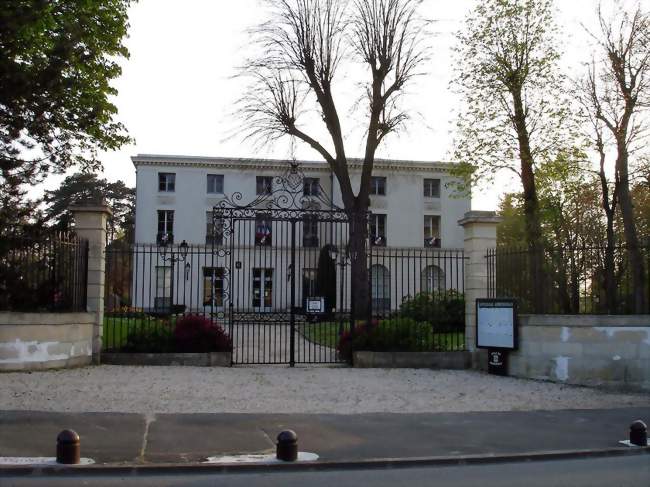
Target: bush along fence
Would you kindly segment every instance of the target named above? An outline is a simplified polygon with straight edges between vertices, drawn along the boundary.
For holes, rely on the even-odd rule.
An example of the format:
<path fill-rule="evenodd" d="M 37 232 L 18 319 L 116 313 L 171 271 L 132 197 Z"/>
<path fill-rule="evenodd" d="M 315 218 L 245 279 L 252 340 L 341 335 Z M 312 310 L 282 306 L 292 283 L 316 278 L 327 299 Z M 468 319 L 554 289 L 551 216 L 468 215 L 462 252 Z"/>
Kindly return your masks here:
<path fill-rule="evenodd" d="M 409 249 L 374 247 L 369 252 L 369 282 L 371 293 L 371 306 L 367 320 L 357 323 L 353 331 L 347 330 L 340 338 L 337 348 L 342 357 L 349 361 L 354 351 L 395 352 L 445 352 L 465 350 L 465 322 L 464 273 L 466 258 L 462 249 Z"/>
<path fill-rule="evenodd" d="M 232 340 L 225 330 L 211 319 L 197 314 L 188 314 L 171 319 L 163 319 L 149 327 L 133 329 L 128 333 L 125 344 L 117 350 L 105 350 L 102 354 L 102 362 L 120 365 L 179 365 L 202 366 L 232 366 Z"/>
<path fill-rule="evenodd" d="M 46 234 L 38 240 L 20 237 L 5 237 L 0 240 L 0 311 L 38 312 L 43 311 L 58 312 L 85 311 L 86 305 L 88 262 L 88 241 L 79 238 L 73 233 Z"/>
<path fill-rule="evenodd" d="M 650 246 L 646 245 L 641 248 L 645 263 L 645 278 L 642 289 L 634 287 L 627 246 L 617 246 L 612 248 L 583 246 L 572 248 L 565 247 L 526 249 L 500 247 L 489 249 L 487 254 L 488 278 L 488 296 L 495 298 L 517 298 L 520 313 L 555 314 L 637 314 L 650 312 Z"/>

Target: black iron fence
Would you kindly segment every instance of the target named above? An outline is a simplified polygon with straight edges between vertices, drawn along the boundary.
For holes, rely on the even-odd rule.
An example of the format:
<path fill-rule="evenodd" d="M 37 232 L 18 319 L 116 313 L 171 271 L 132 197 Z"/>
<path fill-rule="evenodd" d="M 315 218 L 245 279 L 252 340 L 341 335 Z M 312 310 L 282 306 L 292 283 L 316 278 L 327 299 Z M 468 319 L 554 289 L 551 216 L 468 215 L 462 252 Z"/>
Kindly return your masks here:
<path fill-rule="evenodd" d="M 0 239 L 0 310 L 29 312 L 46 311 L 85 311 L 86 305 L 88 242 L 68 233 L 51 234 L 38 239 L 32 239 L 17 237 L 4 237 Z"/>
<path fill-rule="evenodd" d="M 328 244 L 321 247 L 297 247 L 292 251 L 285 241 L 284 226 L 276 222 L 273 246 L 246 245 L 235 240 L 230 247 L 174 244 L 166 247 L 153 244 L 124 244 L 115 241 L 106 248 L 106 290 L 103 346 L 106 351 L 159 351 L 184 315 L 200 315 L 222 327 L 232 338 L 235 363 L 284 363 L 289 361 L 291 289 L 294 288 L 295 360 L 306 363 L 326 363 L 348 359 L 351 351 L 359 346 L 370 346 L 376 350 L 429 351 L 464 351 L 464 273 L 465 257 L 462 250 L 376 247 L 368 250 L 368 281 L 370 300 L 368 314 L 353 321 L 351 310 L 354 299 L 351 258 L 345 251 L 345 233 L 337 231 L 327 235 Z M 324 313 L 317 316 L 307 311 L 307 297 L 318 296 L 324 298 Z M 250 235 L 252 230 L 237 227 L 235 235 Z"/>
<path fill-rule="evenodd" d="M 356 349 L 373 349 L 377 351 L 461 351 L 466 349 L 465 338 L 465 320 L 464 275 L 466 258 L 462 249 L 415 248 L 387 248 L 372 247 L 369 253 L 370 317 L 370 324 L 355 330 Z"/>
<path fill-rule="evenodd" d="M 650 268 L 650 246 L 646 245 L 640 248 L 643 257 L 644 279 L 641 286 L 635 286 L 627 246 L 616 246 L 609 249 L 605 246 L 568 248 L 564 247 L 532 249 L 502 248 L 490 249 L 487 254 L 488 280 L 488 296 L 495 298 L 517 298 L 519 311 L 523 313 L 554 314 L 630 314 L 650 312 L 650 281 L 648 272 Z"/>

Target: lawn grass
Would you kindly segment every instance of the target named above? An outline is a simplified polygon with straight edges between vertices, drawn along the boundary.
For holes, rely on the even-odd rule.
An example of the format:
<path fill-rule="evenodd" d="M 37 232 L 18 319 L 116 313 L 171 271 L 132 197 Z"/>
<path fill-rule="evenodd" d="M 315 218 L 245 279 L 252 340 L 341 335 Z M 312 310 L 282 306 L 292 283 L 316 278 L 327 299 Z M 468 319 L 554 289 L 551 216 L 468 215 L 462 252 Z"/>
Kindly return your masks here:
<path fill-rule="evenodd" d="M 302 335 L 308 340 L 314 343 L 331 348 L 336 348 L 339 338 L 339 330 L 341 325 L 343 328 L 343 332 L 350 330 L 350 321 L 340 322 L 328 322 L 306 323 L 300 325 L 299 330 Z"/>
<path fill-rule="evenodd" d="M 107 350 L 118 350 L 126 344 L 129 333 L 135 333 L 156 327 L 163 326 L 168 326 L 169 321 L 147 316 L 141 317 L 105 316 L 103 323 L 103 348 Z M 176 317 L 172 317 L 171 322 L 175 321 Z"/>
<path fill-rule="evenodd" d="M 339 340 L 339 336 L 340 322 L 321 322 L 319 323 L 309 323 L 301 324 L 299 328 L 301 334 L 308 340 L 314 343 L 331 348 L 336 348 Z M 429 336 L 425 338 L 424 344 L 422 346 L 423 350 L 432 351 L 453 351 L 465 349 L 465 341 L 464 332 L 435 332 L 432 330 Z M 348 331 L 350 327 L 349 321 L 342 322 L 343 328 L 343 332 Z M 390 327 L 390 321 L 386 326 Z"/>

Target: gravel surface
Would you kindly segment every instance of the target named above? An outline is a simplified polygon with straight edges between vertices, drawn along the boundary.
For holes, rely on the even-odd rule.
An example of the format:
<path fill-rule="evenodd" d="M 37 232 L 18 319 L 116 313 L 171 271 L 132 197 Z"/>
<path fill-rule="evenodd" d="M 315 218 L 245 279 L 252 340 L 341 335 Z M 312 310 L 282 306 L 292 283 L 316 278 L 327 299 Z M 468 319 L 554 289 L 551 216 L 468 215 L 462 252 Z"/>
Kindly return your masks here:
<path fill-rule="evenodd" d="M 615 393 L 586 388 L 536 381 L 494 376 L 474 371 L 441 371 L 406 369 L 356 369 L 340 367 L 247 367 L 225 368 L 117 366 L 104 365 L 70 370 L 16 373 L 0 373 L 0 410 L 19 410 L 160 413 L 227 412 L 250 413 L 288 413 L 445 412 L 604 408 L 634 406 L 650 406 L 650 394 Z"/>

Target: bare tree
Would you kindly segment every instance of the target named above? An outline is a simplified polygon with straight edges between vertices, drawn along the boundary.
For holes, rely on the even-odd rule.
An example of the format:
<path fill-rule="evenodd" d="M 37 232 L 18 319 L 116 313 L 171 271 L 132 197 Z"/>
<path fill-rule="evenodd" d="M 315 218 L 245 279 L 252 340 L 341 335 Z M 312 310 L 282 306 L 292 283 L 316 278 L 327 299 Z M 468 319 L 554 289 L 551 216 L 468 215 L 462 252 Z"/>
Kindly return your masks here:
<path fill-rule="evenodd" d="M 577 82 L 577 99 L 582 107 L 583 129 L 588 145 L 594 149 L 598 158 L 598 168 L 595 172 L 598 178 L 600 190 L 600 205 L 605 215 L 605 233 L 606 245 L 604 255 L 604 277 L 605 302 L 601 303 L 608 313 L 615 313 L 617 308 L 616 297 L 615 266 L 615 250 L 616 242 L 615 221 L 619 199 L 620 180 L 616 171 L 611 182 L 606 172 L 608 139 L 602 120 L 597 116 L 598 94 L 598 85 L 596 73 L 596 63 L 592 61 L 586 76 Z"/>
<path fill-rule="evenodd" d="M 344 207 L 350 218 L 350 245 L 358 256 L 352 263 L 352 286 L 356 289 L 357 313 L 364 312 L 368 305 L 368 273 L 363 242 L 367 236 L 366 213 L 368 209 L 370 185 L 376 151 L 386 136 L 399 130 L 409 117 L 399 103 L 403 88 L 418 74 L 425 57 L 423 30 L 426 24 L 416 13 L 420 0 L 279 0 L 266 2 L 271 10 L 271 18 L 252 32 L 261 54 L 245 63 L 242 74 L 252 77 L 253 82 L 241 100 L 241 114 L 247 136 L 268 142 L 286 136 L 302 141 L 312 148 L 328 163 L 340 186 Z M 365 70 L 367 78 L 361 85 L 362 94 L 360 98 L 367 120 L 360 186 L 356 195 L 351 182 L 348 157 L 345 145 L 346 133 L 335 100 L 334 85 L 341 67 L 351 63 Z M 315 109 L 330 136 L 320 140 L 301 123 L 306 113 Z"/>
<path fill-rule="evenodd" d="M 605 16 L 599 5 L 598 12 L 600 32 L 592 36 L 597 40 L 600 57 L 591 62 L 590 69 L 583 83 L 583 93 L 591 123 L 594 143 L 600 158 L 600 176 L 603 195 L 602 202 L 607 218 L 607 229 L 608 247 L 613 246 L 614 236 L 613 223 L 617 202 L 620 206 L 625 240 L 628 248 L 629 262 L 632 275 L 634 307 L 636 312 L 647 312 L 647 299 L 645 278 L 646 272 L 636 227 L 634 207 L 630 190 L 630 157 L 646 138 L 648 126 L 644 114 L 650 106 L 650 15 L 638 6 L 630 13 L 621 8 L 620 14 Z M 609 185 L 605 176 L 605 164 L 608 141 L 612 141 L 616 151 L 615 171 L 612 201 L 608 201 Z M 608 295 L 614 286 L 611 273 L 607 287 Z M 613 261 L 608 264 L 612 267 L 609 272 L 613 273 Z M 619 1 L 617 7 L 622 7 Z"/>

